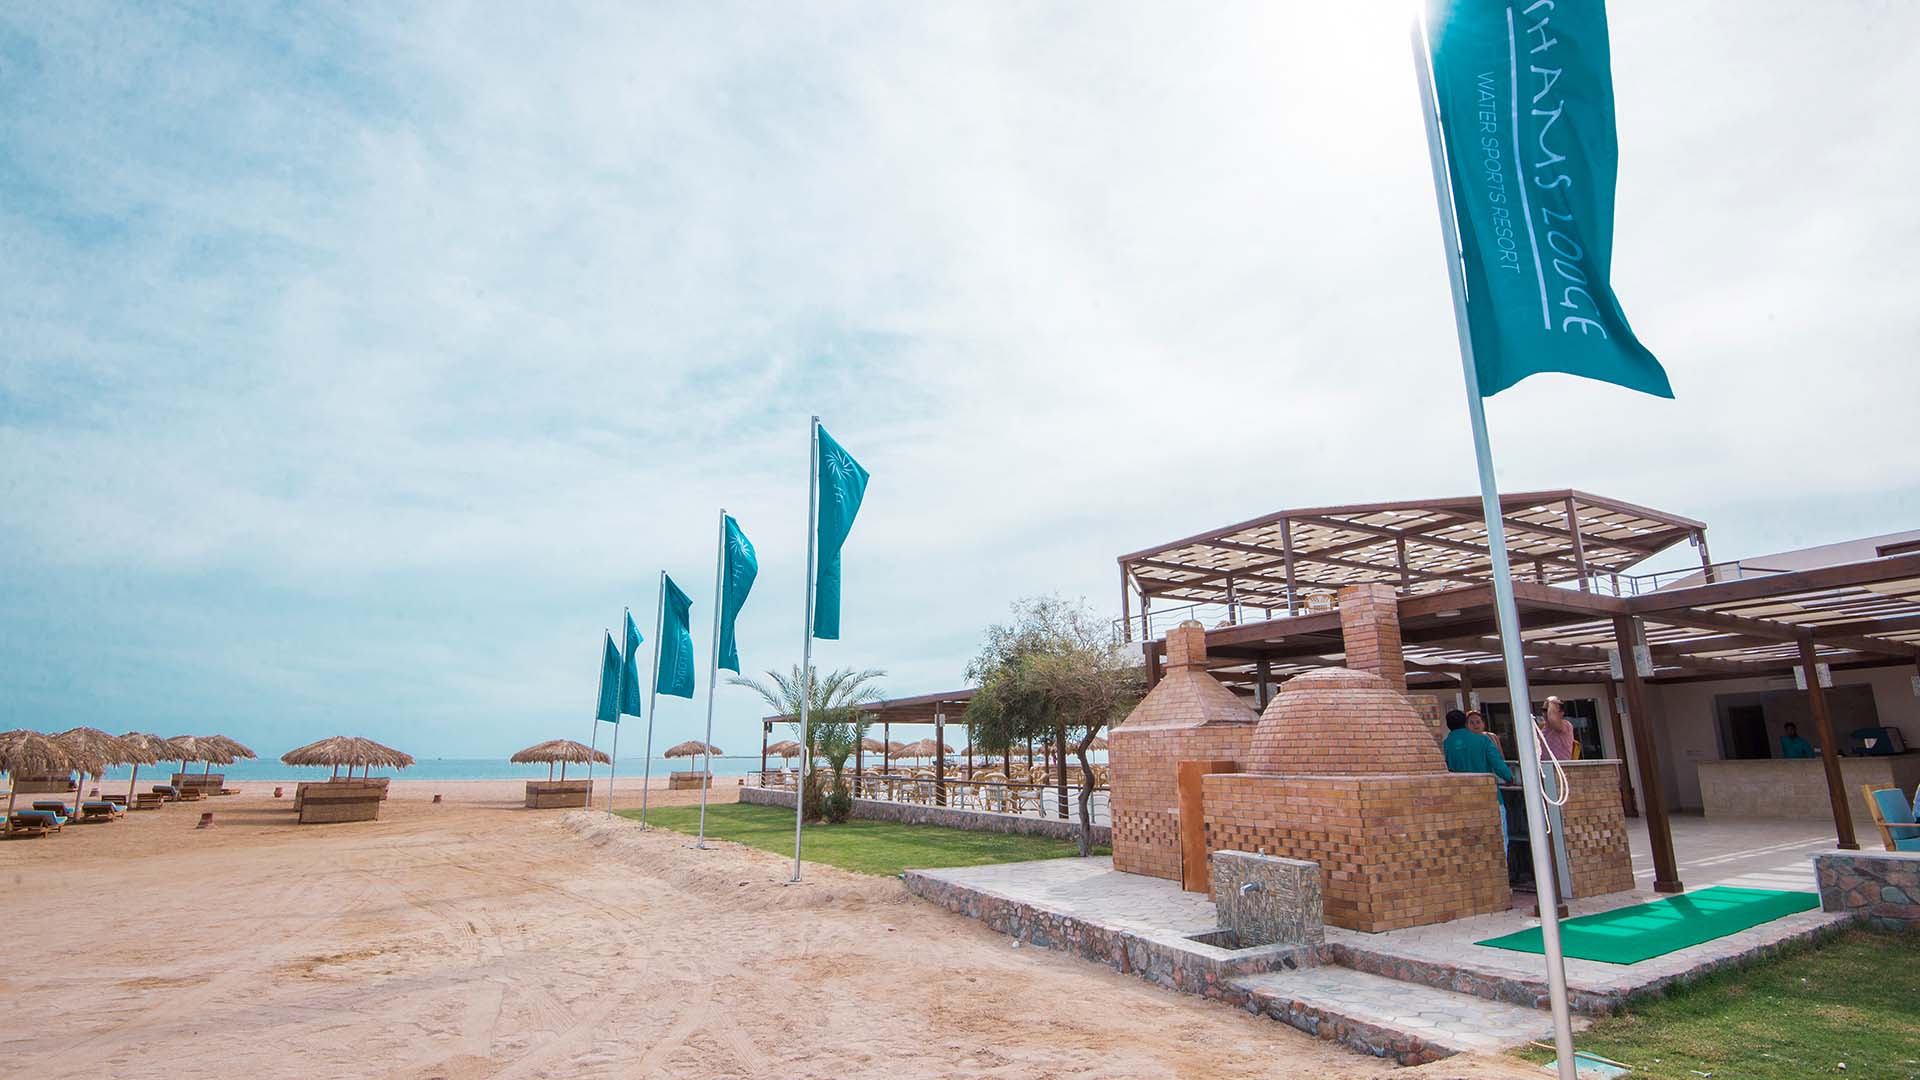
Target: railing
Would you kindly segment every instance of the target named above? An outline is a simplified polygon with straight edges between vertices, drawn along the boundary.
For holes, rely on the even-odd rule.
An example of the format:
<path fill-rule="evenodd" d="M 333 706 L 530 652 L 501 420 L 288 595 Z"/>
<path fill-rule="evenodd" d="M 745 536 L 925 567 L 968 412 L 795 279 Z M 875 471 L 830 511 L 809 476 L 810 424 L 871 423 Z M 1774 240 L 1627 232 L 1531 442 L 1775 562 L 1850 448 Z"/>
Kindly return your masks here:
<path fill-rule="evenodd" d="M 951 772 L 943 781 L 927 775 L 873 773 L 856 774 L 850 770 L 844 775 L 855 796 L 864 799 L 1077 820 L 1079 784 L 1068 783 L 1064 811 L 1060 803 L 1060 790 L 1057 784 L 1031 781 L 972 779 Z M 1109 825 L 1108 786 L 1095 786 L 1089 809 L 1092 824 Z M 761 776 L 760 786 L 792 791 L 796 785 L 795 771 L 771 770 Z"/>

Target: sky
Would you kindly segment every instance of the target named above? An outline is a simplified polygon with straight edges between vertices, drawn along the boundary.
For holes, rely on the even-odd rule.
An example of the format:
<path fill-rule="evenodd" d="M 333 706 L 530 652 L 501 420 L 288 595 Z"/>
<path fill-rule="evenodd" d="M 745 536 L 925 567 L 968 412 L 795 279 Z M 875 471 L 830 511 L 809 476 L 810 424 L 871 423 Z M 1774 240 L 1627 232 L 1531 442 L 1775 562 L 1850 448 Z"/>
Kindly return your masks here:
<path fill-rule="evenodd" d="M 1057 593 L 1117 615 L 1118 554 L 1288 506 L 1471 494 L 1476 482 L 1403 5 L 1046 3 L 472 4 L 424 0 L 407 5 L 15 4 L 0 10 L 0 727 L 226 732 L 267 755 L 332 733 L 364 734 L 425 757 L 498 756 L 544 738 L 589 736 L 600 638 L 630 606 L 649 637 L 660 569 L 693 596 L 697 649 L 708 654 L 717 511 L 737 516 L 762 560 L 738 636 L 749 673 L 799 661 L 809 413 L 873 473 L 846 553 L 842 640 L 817 645 L 816 664 L 884 668 L 889 696 L 957 689 L 984 630 L 1018 597 Z M 1610 5 L 1621 151 L 1613 281 L 1636 331 L 1672 376 L 1672 402 L 1561 375 L 1538 376 L 1488 402 L 1503 489 L 1576 487 L 1701 518 L 1719 559 L 1920 526 L 1913 420 L 1920 395 L 1920 202 L 1917 198 L 1920 4 L 1617 2 Z M 757 754 L 757 698 L 722 685 L 714 742 Z M 701 733 L 705 670 L 698 698 L 660 704 L 655 747 Z"/>

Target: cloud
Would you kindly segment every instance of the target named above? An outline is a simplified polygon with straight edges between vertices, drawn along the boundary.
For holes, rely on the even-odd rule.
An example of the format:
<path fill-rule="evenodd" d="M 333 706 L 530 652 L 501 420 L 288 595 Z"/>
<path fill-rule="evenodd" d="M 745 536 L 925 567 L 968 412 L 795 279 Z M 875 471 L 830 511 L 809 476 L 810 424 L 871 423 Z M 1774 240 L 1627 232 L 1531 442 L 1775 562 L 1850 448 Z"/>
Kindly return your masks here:
<path fill-rule="evenodd" d="M 0 359 L 0 653 L 13 723 L 152 721 L 292 744 L 339 726 L 436 754 L 493 753 L 582 726 L 600 629 L 649 604 L 658 567 L 707 600 L 714 510 L 735 511 L 760 549 L 764 569 L 740 633 L 749 667 L 787 666 L 799 652 L 806 415 L 816 411 L 875 476 L 847 555 L 847 640 L 819 649 L 820 663 L 888 667 L 898 693 L 953 688 L 982 628 L 1019 595 L 1056 591 L 1116 606 L 1114 554 L 1286 505 L 1464 492 L 1473 485 L 1454 342 L 1400 12 L 1233 3 L 1198 13 L 1134 6 L 623 5 L 536 12 L 436 2 L 380 12 L 28 7 L 0 16 L 3 169 L 6 352 Z M 1616 276 L 1637 331 L 1668 364 L 1681 397 L 1670 404 L 1556 376 L 1532 380 L 1492 403 L 1497 457 L 1507 487 L 1580 486 L 1708 519 L 1718 557 L 1912 525 L 1911 435 L 1915 207 L 1906 190 L 1920 135 L 1884 104 L 1920 92 L 1910 8 L 1862 4 L 1850 19 L 1774 4 L 1730 22 L 1703 8 L 1613 13 L 1623 150 Z M 753 701 L 722 693 L 721 745 L 752 742 Z M 696 731 L 698 707 L 662 711 L 675 740 Z"/>

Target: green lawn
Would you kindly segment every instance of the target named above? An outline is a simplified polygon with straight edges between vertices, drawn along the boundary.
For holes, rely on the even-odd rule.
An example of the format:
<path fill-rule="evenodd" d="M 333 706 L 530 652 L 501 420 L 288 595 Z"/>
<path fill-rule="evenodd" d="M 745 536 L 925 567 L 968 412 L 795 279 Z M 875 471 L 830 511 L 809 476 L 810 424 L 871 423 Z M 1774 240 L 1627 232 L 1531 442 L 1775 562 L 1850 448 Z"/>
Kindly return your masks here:
<path fill-rule="evenodd" d="M 857 820 L 837 825 L 807 825 L 802 858 L 861 873 L 896 876 L 906 869 L 965 866 L 1073 856 L 1078 852 L 1075 843 L 1040 837 L 969 831 L 936 826 Z M 793 849 L 794 815 L 792 810 L 752 804 L 733 803 L 708 806 L 707 835 L 790 856 Z M 699 808 L 678 806 L 649 809 L 647 823 L 691 834 L 698 832 Z M 637 819 L 639 811 L 623 810 L 619 815 Z"/>
<path fill-rule="evenodd" d="M 1748 1080 L 1795 1080 L 1811 1076 L 1920 1078 L 1920 931 L 1896 935 L 1853 929 L 1823 945 L 1797 948 L 1775 960 L 1754 967 L 1716 975 L 1576 1034 L 1575 1047 L 1632 1065 L 1635 1077 L 1688 1080 L 1707 1075 Z M 1528 1052 L 1532 1060 L 1549 1061 L 1551 1053 Z"/>

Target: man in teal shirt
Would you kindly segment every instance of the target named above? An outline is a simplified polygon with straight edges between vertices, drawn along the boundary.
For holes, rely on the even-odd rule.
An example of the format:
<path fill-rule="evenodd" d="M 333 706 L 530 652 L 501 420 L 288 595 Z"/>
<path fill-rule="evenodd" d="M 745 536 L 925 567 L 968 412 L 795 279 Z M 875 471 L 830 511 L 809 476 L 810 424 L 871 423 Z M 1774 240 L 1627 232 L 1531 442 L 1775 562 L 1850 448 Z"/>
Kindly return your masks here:
<path fill-rule="evenodd" d="M 1808 741 L 1799 736 L 1796 723 L 1785 723 L 1780 743 L 1783 758 L 1812 758 L 1816 756 L 1814 749 Z"/>
<path fill-rule="evenodd" d="M 1449 771 L 1457 773 L 1484 773 L 1493 775 L 1502 783 L 1512 783 L 1511 770 L 1492 741 L 1483 735 L 1469 730 L 1465 714 L 1456 709 L 1448 712 L 1445 717 L 1448 733 L 1442 744 L 1443 754 Z M 1496 791 L 1496 798 L 1500 811 L 1503 845 L 1509 833 L 1506 807 Z"/>

